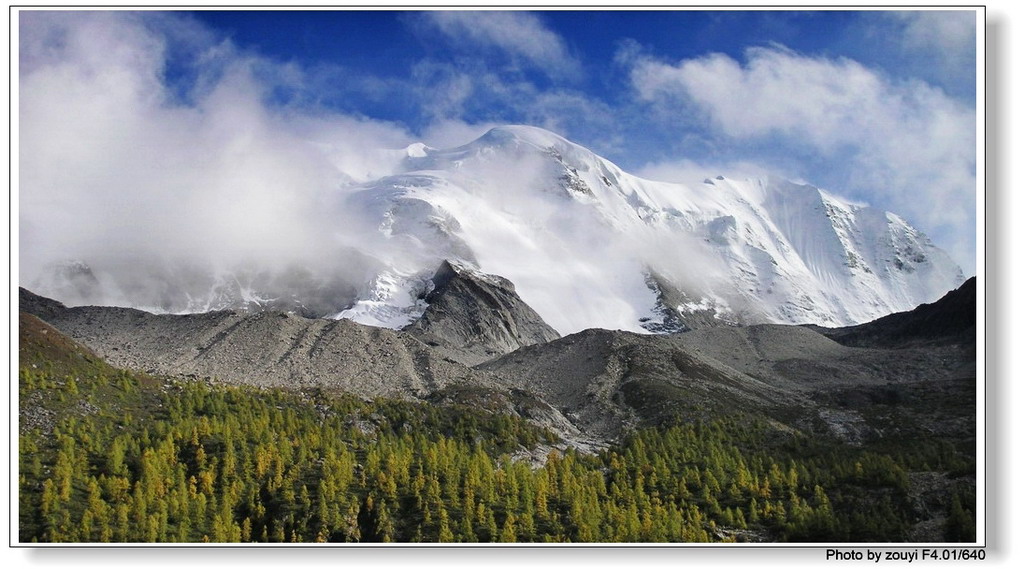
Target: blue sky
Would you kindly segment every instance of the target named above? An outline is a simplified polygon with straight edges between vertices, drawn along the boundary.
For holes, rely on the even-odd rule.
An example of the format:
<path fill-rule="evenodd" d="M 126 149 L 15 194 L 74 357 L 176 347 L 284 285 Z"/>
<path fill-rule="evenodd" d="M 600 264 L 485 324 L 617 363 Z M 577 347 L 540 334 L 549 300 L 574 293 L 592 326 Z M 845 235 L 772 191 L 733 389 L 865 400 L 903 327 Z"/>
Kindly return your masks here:
<path fill-rule="evenodd" d="M 290 136 L 325 136 L 341 148 L 398 147 L 417 141 L 440 147 L 465 143 L 497 123 L 530 124 L 548 128 L 605 156 L 631 172 L 656 179 L 691 181 L 714 175 L 746 176 L 769 173 L 807 182 L 902 215 L 955 257 L 968 275 L 975 273 L 976 97 L 975 12 L 940 11 L 589 11 L 491 12 L 225 11 L 118 13 L 20 13 L 21 101 L 33 99 L 34 89 L 49 89 L 42 104 L 74 110 L 77 122 L 93 116 L 97 124 L 81 124 L 83 132 L 102 132 L 105 126 L 139 123 L 151 139 L 187 139 L 184 124 L 195 126 L 196 144 L 212 144 L 258 127 Z M 22 144 L 64 136 L 61 126 L 31 124 Z M 77 99 L 62 101 L 53 86 Z M 189 110 L 173 121 L 168 112 Z M 352 168 L 373 171 L 365 161 Z"/>

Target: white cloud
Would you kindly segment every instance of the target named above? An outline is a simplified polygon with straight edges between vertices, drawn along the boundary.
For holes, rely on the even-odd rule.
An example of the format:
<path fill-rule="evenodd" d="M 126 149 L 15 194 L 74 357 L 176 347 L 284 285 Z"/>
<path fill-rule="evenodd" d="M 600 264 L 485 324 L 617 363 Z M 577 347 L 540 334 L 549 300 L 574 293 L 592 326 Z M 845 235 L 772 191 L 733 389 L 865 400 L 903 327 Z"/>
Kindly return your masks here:
<path fill-rule="evenodd" d="M 466 41 L 473 44 L 497 48 L 516 58 L 526 61 L 542 69 L 551 77 L 573 78 L 579 73 L 580 64 L 570 53 L 561 37 L 545 27 L 544 23 L 535 14 L 524 12 L 474 11 L 433 11 L 427 13 L 428 20 L 444 34 L 457 41 Z"/>
<path fill-rule="evenodd" d="M 492 128 L 499 125 L 495 123 L 468 123 L 459 119 L 446 119 L 434 121 L 421 132 L 421 140 L 429 146 L 436 148 L 452 148 L 466 144 L 478 138 Z"/>
<path fill-rule="evenodd" d="M 475 96 L 479 96 L 483 73 L 471 73 L 458 69 L 455 65 L 428 60 L 422 60 L 413 67 L 409 81 L 400 88 L 416 93 L 416 101 L 425 115 L 437 120 L 444 120 L 451 117 L 462 115 L 468 102 Z"/>
<path fill-rule="evenodd" d="M 878 57 L 885 58 L 880 63 L 900 76 L 919 77 L 948 91 L 951 95 L 973 101 L 976 95 L 978 20 L 976 10 L 933 10 L 891 11 L 878 12 L 864 18 L 861 33 L 868 38 Z"/>
<path fill-rule="evenodd" d="M 900 36 L 904 47 L 908 50 L 930 52 L 947 57 L 963 57 L 969 54 L 973 60 L 976 38 L 976 15 L 974 11 L 968 10 L 955 11 L 951 10 L 926 10 L 922 11 L 902 11 L 886 12 L 890 17 L 904 27 Z"/>
<path fill-rule="evenodd" d="M 789 150 L 816 155 L 832 178 L 840 171 L 847 187 L 831 188 L 842 193 L 852 191 L 876 205 L 906 216 L 953 254 L 970 274 L 974 261 L 975 193 L 975 110 L 945 95 L 942 91 L 920 81 L 894 81 L 852 60 L 804 56 L 780 47 L 748 49 L 745 64 L 720 53 L 670 64 L 639 55 L 632 58 L 632 81 L 638 96 L 664 114 L 695 109 L 710 122 L 712 134 L 734 141 L 773 142 L 779 155 Z"/>
<path fill-rule="evenodd" d="M 770 168 L 765 165 L 741 160 L 735 161 L 697 161 L 689 159 L 682 159 L 647 163 L 637 170 L 637 174 L 645 179 L 691 185 L 695 186 L 710 178 L 721 176 L 732 179 L 744 179 L 750 177 L 773 176 L 787 178 L 783 173 Z M 796 182 L 803 182 L 800 180 L 792 180 Z"/>
<path fill-rule="evenodd" d="M 423 117 L 430 121 L 420 129 L 424 142 L 436 147 L 443 141 L 468 142 L 467 134 L 473 132 L 479 135 L 487 130 L 482 127 L 500 124 L 528 124 L 541 127 L 580 140 L 587 140 L 593 150 L 606 154 L 621 149 L 624 145 L 618 126 L 617 110 L 606 103 L 581 91 L 571 89 L 543 88 L 531 81 L 517 77 L 510 78 L 479 62 L 467 66 L 433 60 L 422 60 L 415 65 L 408 80 L 394 85 L 395 93 L 412 93 Z M 437 134 L 459 125 L 465 126 L 456 137 L 447 136 L 435 138 Z"/>
<path fill-rule="evenodd" d="M 295 85 L 302 71 L 240 54 L 226 43 L 209 43 L 197 53 L 198 77 L 189 103 L 183 103 L 170 88 L 165 58 L 179 35 L 168 31 L 168 26 L 191 27 L 187 21 L 120 12 L 22 13 L 19 89 L 19 166 L 20 280 L 27 285 L 44 275 L 46 265 L 68 259 L 83 260 L 124 288 L 154 287 L 147 299 L 158 304 L 163 284 L 153 277 L 154 266 L 170 267 L 181 259 L 217 270 L 229 263 L 249 264 L 275 271 L 297 263 L 322 275 L 344 266 L 345 221 L 339 193 L 348 181 L 384 175 L 397 159 L 379 148 L 399 148 L 412 141 L 405 129 L 389 123 L 330 113 L 278 107 L 268 102 L 274 87 Z M 350 279 L 362 278 L 355 269 Z"/>

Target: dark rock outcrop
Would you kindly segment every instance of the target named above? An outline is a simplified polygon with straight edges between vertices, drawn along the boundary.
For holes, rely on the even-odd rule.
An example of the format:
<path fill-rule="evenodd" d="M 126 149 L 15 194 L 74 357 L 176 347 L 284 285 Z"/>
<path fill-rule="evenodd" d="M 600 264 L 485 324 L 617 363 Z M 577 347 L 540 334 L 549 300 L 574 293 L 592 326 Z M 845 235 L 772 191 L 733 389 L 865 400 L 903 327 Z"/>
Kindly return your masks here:
<path fill-rule="evenodd" d="M 45 321 L 48 321 L 69 309 L 65 305 L 57 301 L 36 294 L 20 286 L 19 291 L 19 312 L 27 313 Z"/>
<path fill-rule="evenodd" d="M 548 342 L 561 336 L 518 296 L 512 283 L 504 278 L 478 273 L 453 262 L 445 261 L 433 276 L 433 288 L 424 298 L 429 305 L 423 316 L 403 330 L 429 345 L 438 347 L 450 357 L 468 365 L 474 365 L 496 358 L 525 346 Z"/>
<path fill-rule="evenodd" d="M 910 311 L 891 314 L 861 325 L 833 329 L 815 328 L 837 342 L 849 346 L 882 347 L 888 348 L 924 344 L 952 344 L 973 345 L 976 337 L 977 277 L 971 277 L 958 288 L 948 293 L 934 303 L 923 304 Z"/>

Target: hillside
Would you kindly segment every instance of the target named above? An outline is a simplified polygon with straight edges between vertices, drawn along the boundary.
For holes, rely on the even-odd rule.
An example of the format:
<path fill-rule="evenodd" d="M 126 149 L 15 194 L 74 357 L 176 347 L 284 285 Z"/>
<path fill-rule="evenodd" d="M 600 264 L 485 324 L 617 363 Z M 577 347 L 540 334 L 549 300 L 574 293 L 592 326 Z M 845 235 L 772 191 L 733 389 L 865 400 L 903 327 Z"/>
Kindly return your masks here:
<path fill-rule="evenodd" d="M 845 346 L 808 327 L 772 325 L 704 328 L 674 335 L 648 335 L 617 331 L 591 330 L 548 341 L 539 341 L 552 331 L 508 288 L 499 288 L 476 277 L 451 275 L 447 282 L 441 279 L 422 322 L 404 332 L 371 327 L 344 320 L 308 319 L 291 314 L 270 312 L 244 313 L 225 311 L 194 315 L 155 315 L 131 309 L 92 307 L 68 308 L 23 291 L 23 307 L 49 316 L 50 323 L 118 366 L 187 378 L 208 378 L 227 383 L 291 388 L 324 387 L 366 397 L 437 398 L 455 401 L 487 401 L 491 409 L 535 409 L 532 419 L 571 438 L 611 439 L 632 428 L 658 424 L 682 416 L 711 417 L 726 411 L 755 412 L 793 426 L 857 443 L 918 429 L 956 432 L 973 437 L 961 423 L 974 407 L 905 420 L 920 413 L 910 403 L 921 390 L 952 394 L 974 389 L 974 346 L 924 340 L 892 348 Z M 866 397 L 868 401 L 896 401 L 898 405 L 877 416 L 846 404 Z M 868 334 L 891 320 L 825 333 Z M 533 403 L 525 405 L 515 392 L 524 392 Z M 935 314 L 945 312 L 945 303 L 931 310 Z M 971 335 L 969 323 L 961 334 Z"/>
<path fill-rule="evenodd" d="M 593 454 L 581 454 L 551 433 L 503 412 L 490 413 L 477 406 L 378 399 L 371 402 L 316 387 L 269 389 L 147 376 L 110 367 L 84 347 L 29 314 L 21 314 L 19 536 L 20 542 L 607 542 L 847 542 L 973 540 L 973 460 L 949 442 L 956 438 L 935 436 L 892 447 L 900 438 L 859 446 L 808 435 L 736 408 L 638 430 Z M 558 340 L 597 346 L 609 354 L 622 347 L 608 334 L 585 333 L 583 338 Z M 713 373 L 700 366 L 692 374 Z"/>
<path fill-rule="evenodd" d="M 309 319 L 286 313 L 270 312 L 246 313 L 229 311 L 184 315 L 156 315 L 127 308 L 74 307 L 51 315 L 50 322 L 118 366 L 154 373 L 215 378 L 224 382 L 284 387 L 321 386 L 341 389 L 369 397 L 379 395 L 403 396 L 424 395 L 447 385 L 470 379 L 474 374 L 468 367 L 445 357 L 412 337 L 392 330 L 365 326 L 346 320 Z"/>

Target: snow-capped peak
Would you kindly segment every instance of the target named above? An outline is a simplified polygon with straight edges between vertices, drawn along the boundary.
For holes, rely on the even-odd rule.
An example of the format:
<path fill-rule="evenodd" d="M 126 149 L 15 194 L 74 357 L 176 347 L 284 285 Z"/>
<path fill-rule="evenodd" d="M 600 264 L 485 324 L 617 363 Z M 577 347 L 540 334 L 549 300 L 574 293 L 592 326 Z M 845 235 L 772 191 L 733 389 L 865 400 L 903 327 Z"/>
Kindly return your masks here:
<path fill-rule="evenodd" d="M 130 276 L 146 282 L 120 282 L 88 258 L 98 282 L 109 283 L 133 306 L 165 306 L 169 312 L 199 306 L 218 309 L 240 303 L 301 306 L 304 314 L 350 318 L 369 324 L 402 329 L 422 314 L 430 279 L 442 262 L 510 280 L 520 297 L 562 335 L 588 328 L 668 331 L 709 324 L 766 322 L 841 325 L 858 323 L 935 300 L 964 281 L 961 271 L 944 253 L 898 215 L 853 202 L 813 186 L 770 177 L 738 179 L 712 174 L 701 184 L 660 183 L 634 176 L 585 148 L 547 130 L 527 126 L 496 126 L 474 141 L 452 148 L 432 148 L 421 143 L 387 151 L 360 149 L 356 154 L 325 145 L 324 155 L 340 167 L 371 156 L 359 177 L 351 176 L 324 197 L 318 214 L 334 225 L 331 234 L 312 244 L 323 249 L 289 261 L 288 269 L 239 265 L 237 287 L 218 285 L 233 269 L 219 264 L 215 278 L 194 267 L 188 272 L 161 265 L 147 277 L 136 263 Z M 138 290 L 158 290 L 154 298 L 128 298 Z"/>
<path fill-rule="evenodd" d="M 593 327 L 645 330 L 644 324 L 665 317 L 658 304 L 666 295 L 685 299 L 671 307 L 685 323 L 699 307 L 721 321 L 851 324 L 934 300 L 964 280 L 950 258 L 898 216 L 845 200 L 812 186 L 774 178 L 729 179 L 718 175 L 697 186 L 650 181 L 633 176 L 583 147 L 541 128 L 503 125 L 458 148 L 425 150 L 424 156 L 406 161 L 406 171 L 366 185 L 352 195 L 349 204 L 381 218 L 390 238 L 413 238 L 402 243 L 421 256 L 424 275 L 445 258 L 460 259 L 488 273 L 510 278 L 525 301 L 562 334 Z M 651 273 L 663 285 L 651 287 Z"/>
<path fill-rule="evenodd" d="M 406 155 L 411 158 L 421 158 L 427 156 L 427 153 L 432 149 L 420 141 L 409 145 L 406 149 Z"/>

